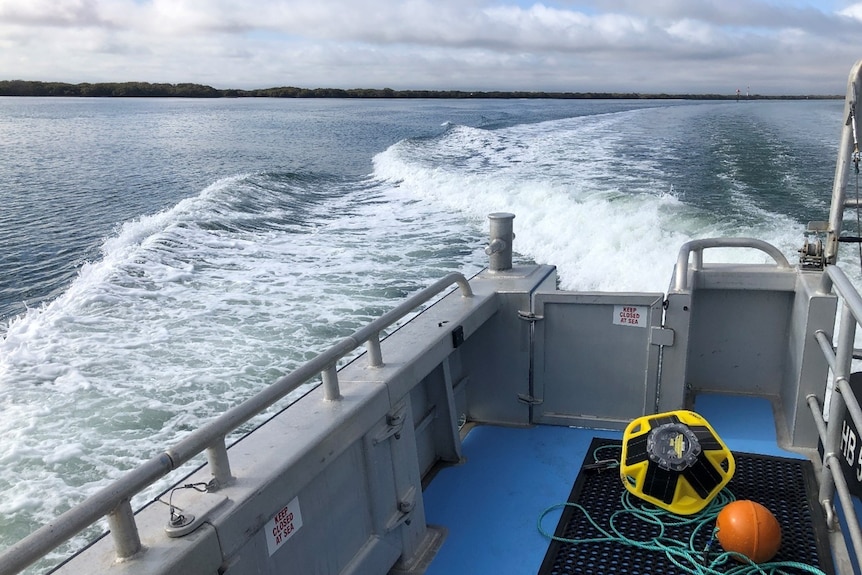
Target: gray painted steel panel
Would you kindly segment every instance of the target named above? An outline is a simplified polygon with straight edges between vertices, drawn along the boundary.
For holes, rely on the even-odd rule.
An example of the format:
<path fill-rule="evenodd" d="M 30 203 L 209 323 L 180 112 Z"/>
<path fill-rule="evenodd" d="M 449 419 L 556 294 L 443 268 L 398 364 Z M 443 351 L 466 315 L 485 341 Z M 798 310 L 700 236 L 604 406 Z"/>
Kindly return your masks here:
<path fill-rule="evenodd" d="M 691 308 L 692 312 L 688 359 L 687 383 L 695 391 L 711 391 L 778 396 L 781 383 L 785 375 L 791 310 L 793 303 L 793 291 L 766 291 L 701 289 L 693 291 Z"/>
<path fill-rule="evenodd" d="M 674 334 L 674 345 L 663 348 L 661 354 L 661 369 L 658 393 L 658 412 L 670 411 L 685 408 L 687 399 L 686 380 L 691 313 L 691 292 L 668 293 L 665 314 L 665 328 L 672 330 Z"/>
<path fill-rule="evenodd" d="M 622 428 L 633 418 L 655 411 L 659 347 L 651 344 L 651 327 L 661 327 L 663 294 L 554 292 L 536 294 L 534 299 L 535 313 L 542 318 L 535 323 L 534 396 L 542 402 L 533 406 L 534 423 Z M 623 317 L 629 307 L 638 311 L 640 316 L 636 319 Z"/>
<path fill-rule="evenodd" d="M 817 429 L 806 400 L 807 395 L 815 395 L 822 406 L 825 394 L 824 384 L 828 371 L 828 364 L 813 335 L 818 329 L 831 336 L 834 330 L 838 298 L 834 295 L 818 293 L 821 273 L 799 272 L 792 314 L 788 347 L 788 367 L 785 381 L 782 386 L 780 401 L 780 420 L 785 425 L 779 439 L 786 439 L 790 447 L 815 449 L 819 438 Z"/>
<path fill-rule="evenodd" d="M 498 313 L 482 326 L 475 336 L 467 339 L 460 355 L 465 374 L 469 376 L 469 384 L 466 390 L 468 417 L 471 421 L 512 425 L 530 425 L 530 406 L 519 399 L 529 395 L 531 323 L 520 318 L 519 312 L 530 312 L 532 295 L 537 290 L 553 290 L 556 286 L 556 270 L 551 266 L 530 267 L 517 267 L 508 272 L 483 273 L 473 282 L 474 291 L 478 294 L 496 291 L 500 307 Z"/>

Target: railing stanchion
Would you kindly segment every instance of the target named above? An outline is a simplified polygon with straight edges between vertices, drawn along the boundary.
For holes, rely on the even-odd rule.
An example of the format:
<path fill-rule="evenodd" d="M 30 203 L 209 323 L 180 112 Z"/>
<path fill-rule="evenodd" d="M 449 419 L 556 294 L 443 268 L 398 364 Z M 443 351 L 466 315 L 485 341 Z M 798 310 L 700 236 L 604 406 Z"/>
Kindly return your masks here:
<path fill-rule="evenodd" d="M 124 499 L 114 510 L 107 515 L 107 519 L 114 544 L 116 553 L 119 559 L 125 559 L 134 555 L 140 551 L 142 547 L 140 538 L 129 499 Z"/>
<path fill-rule="evenodd" d="M 207 457 L 213 478 L 213 482 L 210 486 L 210 490 L 216 490 L 232 481 L 232 477 L 229 458 L 226 447 L 224 435 L 219 440 L 209 446 L 206 450 Z"/>
<path fill-rule="evenodd" d="M 849 493 L 849 488 L 842 472 L 839 459 L 834 453 L 824 458 L 824 468 L 829 471 L 833 482 L 838 488 L 839 501 L 846 517 L 850 519 L 846 523 L 847 530 L 850 536 L 851 542 L 857 557 L 862 553 L 862 532 L 855 513 L 854 506 Z"/>
<path fill-rule="evenodd" d="M 841 388 L 840 382 L 849 378 L 852 357 L 856 323 L 852 310 L 845 300 L 841 312 L 835 363 L 833 374 L 835 382 L 830 404 L 826 441 L 824 445 L 823 458 L 824 462 L 837 453 L 839 449 L 841 438 L 841 425 L 845 416 L 846 406 Z M 821 504 L 828 500 L 833 500 L 835 485 L 832 473 L 825 464 L 822 471 L 818 497 Z"/>
<path fill-rule="evenodd" d="M 693 255 L 692 270 L 699 271 L 703 269 L 703 251 L 702 247 L 697 249 L 693 250 Z"/>
<path fill-rule="evenodd" d="M 821 442 L 825 445 L 826 441 L 827 433 L 826 425 L 822 416 L 822 410 L 818 398 L 813 394 L 809 394 L 806 399 L 812 413 L 818 433 Z"/>
<path fill-rule="evenodd" d="M 368 355 L 368 363 L 370 367 L 382 367 L 383 363 L 379 331 L 378 333 L 369 338 L 366 344 Z"/>
<path fill-rule="evenodd" d="M 328 366 L 321 374 L 324 391 L 324 400 L 337 400 L 341 398 L 336 365 L 333 363 Z"/>

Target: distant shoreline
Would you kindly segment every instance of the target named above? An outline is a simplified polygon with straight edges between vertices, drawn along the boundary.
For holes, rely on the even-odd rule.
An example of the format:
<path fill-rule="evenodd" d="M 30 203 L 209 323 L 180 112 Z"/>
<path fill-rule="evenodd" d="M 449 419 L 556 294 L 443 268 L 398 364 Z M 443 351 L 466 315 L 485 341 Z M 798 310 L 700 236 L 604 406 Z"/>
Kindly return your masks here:
<path fill-rule="evenodd" d="M 631 92 L 560 92 L 530 91 L 471 91 L 449 90 L 403 90 L 359 88 L 355 89 L 278 87 L 251 90 L 233 89 L 217 89 L 210 86 L 190 83 L 175 84 L 138 82 L 100 83 L 81 83 L 77 84 L 20 80 L 0 81 L 0 96 L 59 97 L 214 98 L 330 98 L 356 99 L 361 98 L 386 99 L 609 99 L 675 99 L 698 100 L 805 100 L 844 99 L 838 95 L 790 95 L 778 96 L 723 94 L 650 94 Z"/>

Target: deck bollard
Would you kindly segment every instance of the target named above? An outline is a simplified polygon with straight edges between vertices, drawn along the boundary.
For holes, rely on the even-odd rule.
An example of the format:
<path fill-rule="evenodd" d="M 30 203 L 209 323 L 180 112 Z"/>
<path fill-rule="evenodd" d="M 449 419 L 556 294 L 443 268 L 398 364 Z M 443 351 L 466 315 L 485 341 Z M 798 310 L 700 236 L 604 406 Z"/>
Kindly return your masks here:
<path fill-rule="evenodd" d="M 490 226 L 490 243 L 484 252 L 489 256 L 489 268 L 491 272 L 512 270 L 513 239 L 514 241 L 513 224 L 514 214 L 502 212 L 497 212 L 489 214 Z"/>

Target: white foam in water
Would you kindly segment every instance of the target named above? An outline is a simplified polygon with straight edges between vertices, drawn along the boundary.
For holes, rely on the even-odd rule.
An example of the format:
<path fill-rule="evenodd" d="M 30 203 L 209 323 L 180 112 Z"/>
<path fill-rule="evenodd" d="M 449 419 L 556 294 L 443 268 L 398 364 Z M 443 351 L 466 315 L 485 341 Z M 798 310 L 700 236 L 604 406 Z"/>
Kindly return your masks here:
<path fill-rule="evenodd" d="M 530 259 L 557 264 L 562 288 L 575 290 L 642 291 L 664 291 L 668 285 L 679 246 L 689 239 L 727 234 L 762 237 L 788 250 L 796 250 L 802 227 L 788 218 L 761 211 L 761 225 L 751 229 L 721 229 L 725 224 L 714 214 L 703 213 L 680 202 L 673 194 L 673 179 L 658 168 L 661 147 L 654 148 L 655 157 L 625 158 L 622 154 L 633 122 L 644 110 L 601 116 L 590 116 L 542 124 L 524 125 L 492 132 L 468 127 L 454 127 L 440 140 L 399 143 L 374 159 L 377 176 L 397 183 L 431 202 L 478 220 L 495 211 L 515 213 L 516 250 Z M 705 261 L 767 261 L 767 257 L 754 251 L 708 250 Z"/>
<path fill-rule="evenodd" d="M 8 472 L 0 476 L 0 518 L 18 528 L 4 532 L 4 544 L 20 537 L 117 476 L 172 444 L 215 414 L 242 400 L 393 306 L 397 301 L 446 272 L 463 254 L 451 254 L 434 269 L 435 256 L 451 248 L 450 235 L 462 236 L 459 218 L 446 215 L 418 223 L 409 211 L 381 198 L 383 191 L 372 186 L 322 200 L 305 219 L 305 233 L 268 228 L 231 231 L 251 218 L 246 214 L 230 213 L 224 206 L 254 192 L 244 176 L 219 181 L 194 199 L 185 200 L 169 211 L 125 224 L 116 236 L 105 242 L 103 259 L 83 266 L 79 277 L 61 297 L 12 321 L 0 348 L 0 402 L 4 415 L 0 422 L 0 461 Z M 137 505 L 167 486 L 165 480 L 140 498 Z M 423 237 L 409 240 L 419 227 Z"/>

